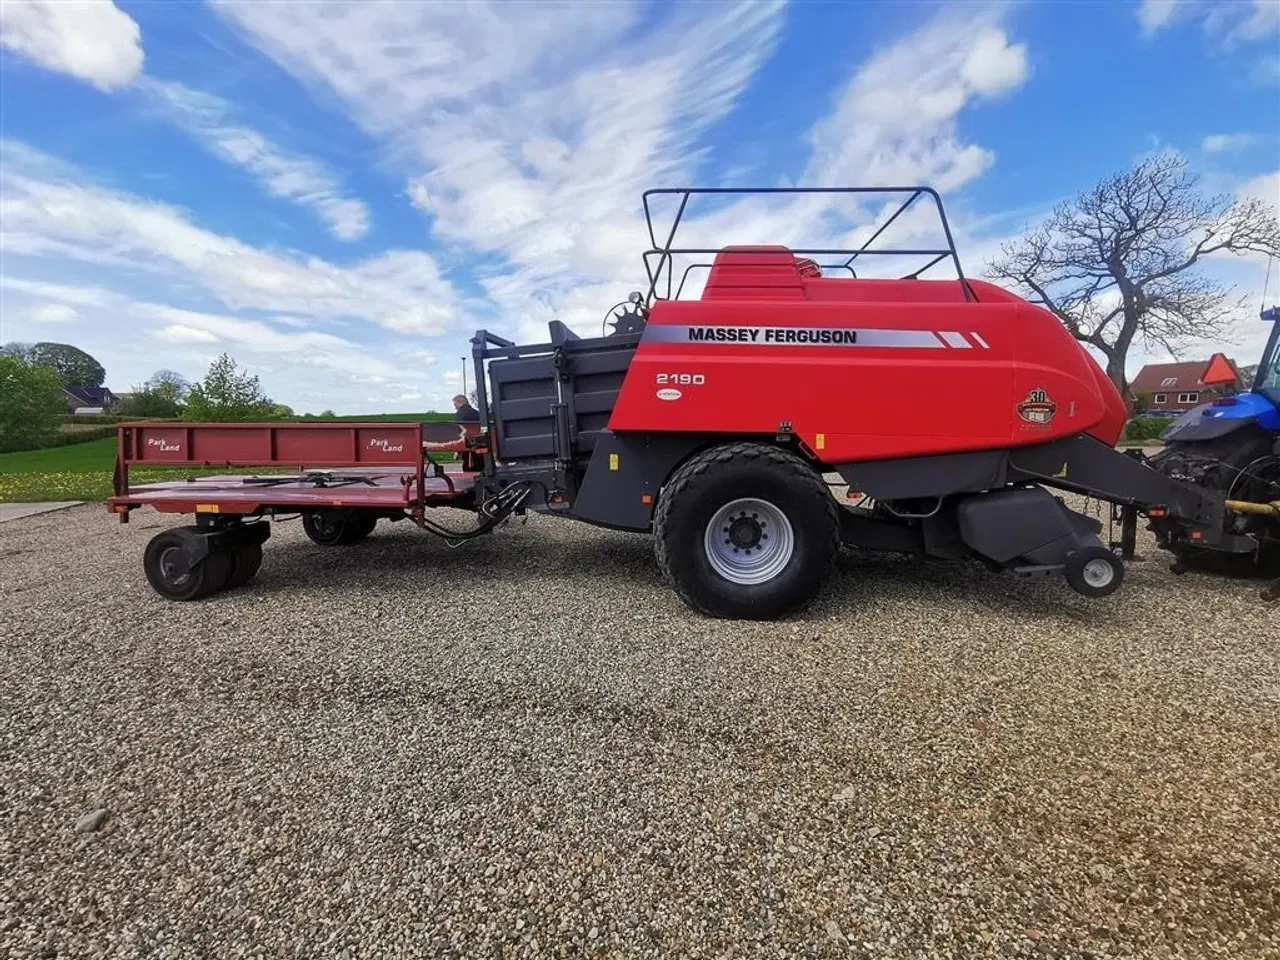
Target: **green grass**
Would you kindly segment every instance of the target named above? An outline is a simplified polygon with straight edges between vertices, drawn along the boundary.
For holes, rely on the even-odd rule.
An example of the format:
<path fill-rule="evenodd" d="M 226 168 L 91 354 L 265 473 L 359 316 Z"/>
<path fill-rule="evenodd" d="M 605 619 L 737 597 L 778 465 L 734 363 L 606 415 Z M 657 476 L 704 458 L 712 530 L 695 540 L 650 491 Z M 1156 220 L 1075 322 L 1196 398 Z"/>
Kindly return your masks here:
<path fill-rule="evenodd" d="M 0 475 L 38 473 L 80 472 L 106 470 L 109 474 L 113 468 L 116 450 L 116 438 L 110 437 L 94 441 L 37 450 L 0 454 Z"/>

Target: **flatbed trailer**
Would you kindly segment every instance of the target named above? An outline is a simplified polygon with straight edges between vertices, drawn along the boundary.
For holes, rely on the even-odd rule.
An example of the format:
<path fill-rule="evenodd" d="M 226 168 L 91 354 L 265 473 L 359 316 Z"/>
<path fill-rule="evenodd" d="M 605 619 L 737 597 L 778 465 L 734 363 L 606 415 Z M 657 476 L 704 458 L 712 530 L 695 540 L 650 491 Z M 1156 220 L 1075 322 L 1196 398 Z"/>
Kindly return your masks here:
<path fill-rule="evenodd" d="M 798 609 L 819 593 L 841 545 L 980 563 L 1024 576 L 1061 575 L 1081 595 L 1103 597 L 1119 588 L 1141 516 L 1158 519 L 1161 545 L 1246 554 L 1259 548 L 1256 538 L 1229 530 L 1224 496 L 1163 475 L 1115 447 L 1128 416 L 1123 399 L 1098 366 L 1051 313 L 991 284 L 964 277 L 938 194 L 926 187 L 901 188 L 685 189 L 648 191 L 643 201 L 653 247 L 644 256 L 650 285 L 607 312 L 613 331 L 587 338 L 552 320 L 547 343 L 518 344 L 484 329 L 471 338 L 480 424 L 465 426 L 397 423 L 121 424 L 115 494 L 107 505 L 124 520 L 138 507 L 195 515 L 194 525 L 160 533 L 147 548 L 143 566 L 155 590 L 171 599 L 193 599 L 244 583 L 256 572 L 272 516 L 301 513 L 307 534 L 318 544 L 343 546 L 367 537 L 379 519 L 403 520 L 456 542 L 487 534 L 511 515 L 533 510 L 614 529 L 650 533 L 662 575 L 689 607 L 711 616 L 767 620 Z M 698 195 L 810 193 L 858 203 L 898 192 L 910 196 L 866 242 L 852 249 L 751 246 L 677 248 L 673 238 L 691 199 Z M 884 229 L 920 199 L 936 206 L 945 246 L 871 249 Z M 283 476 L 214 477 L 132 487 L 127 472 L 138 466 L 292 468 Z M 1053 489 L 1108 501 L 1122 530 L 1119 542 L 1102 543 L 1102 522 L 1069 509 Z M 859 264 L 874 255 L 927 258 L 928 263 L 897 279 L 858 277 Z M 659 241 L 649 203 L 664 194 L 680 203 L 670 231 Z M 431 512 L 444 506 L 474 511 L 477 523 L 466 532 L 437 524 Z M 857 497 L 838 503 L 823 474 L 836 473 Z M 922 274 L 943 261 L 955 265 L 956 280 L 923 279 Z M 458 453 L 458 468 L 450 471 L 428 459 L 434 449 Z M 680 299 L 695 269 L 707 274 L 696 300 Z"/>

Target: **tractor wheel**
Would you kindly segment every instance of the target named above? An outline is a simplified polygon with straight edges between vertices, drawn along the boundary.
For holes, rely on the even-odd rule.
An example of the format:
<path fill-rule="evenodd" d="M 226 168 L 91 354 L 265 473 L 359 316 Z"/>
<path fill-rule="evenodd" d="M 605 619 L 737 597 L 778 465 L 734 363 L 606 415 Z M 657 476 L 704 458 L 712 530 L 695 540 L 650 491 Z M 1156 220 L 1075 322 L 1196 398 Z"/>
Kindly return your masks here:
<path fill-rule="evenodd" d="M 376 524 L 376 517 L 357 513 L 350 510 L 324 510 L 306 513 L 303 517 L 303 527 L 308 537 L 315 543 L 322 546 L 342 546 L 351 545 L 362 540 L 370 534 Z"/>
<path fill-rule="evenodd" d="M 1065 574 L 1069 585 L 1080 594 L 1093 598 L 1105 597 L 1115 592 L 1120 586 L 1124 577 L 1124 564 L 1112 551 L 1100 546 L 1085 547 L 1067 560 Z"/>
<path fill-rule="evenodd" d="M 840 542 L 837 505 L 820 476 L 803 459 L 765 443 L 732 443 L 697 454 L 678 469 L 661 494 L 654 518 L 656 559 L 664 577 L 688 606 L 713 617 L 750 620 L 770 620 L 800 609 L 817 595 L 833 568 Z"/>
<path fill-rule="evenodd" d="M 248 582 L 259 570 L 263 557 L 262 544 L 248 544 L 235 549 L 232 554 L 232 568 L 226 584 L 226 589 L 234 589 Z"/>
<path fill-rule="evenodd" d="M 232 556 L 224 551 L 211 552 L 191 569 L 182 570 L 181 555 L 197 535 L 195 527 L 184 527 L 164 531 L 152 538 L 145 551 L 143 563 L 146 577 L 157 593 L 169 600 L 184 601 L 199 599 L 216 592 L 226 585 L 232 569 Z"/>

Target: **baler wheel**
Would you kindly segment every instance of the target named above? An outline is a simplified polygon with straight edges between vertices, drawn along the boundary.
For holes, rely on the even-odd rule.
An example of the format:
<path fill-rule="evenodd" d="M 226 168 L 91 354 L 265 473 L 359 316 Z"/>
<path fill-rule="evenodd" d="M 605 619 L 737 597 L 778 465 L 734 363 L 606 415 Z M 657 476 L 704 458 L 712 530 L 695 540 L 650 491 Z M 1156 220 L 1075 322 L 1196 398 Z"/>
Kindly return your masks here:
<path fill-rule="evenodd" d="M 654 518 L 655 554 L 662 575 L 689 607 L 712 617 L 752 620 L 772 619 L 800 609 L 817 595 L 832 570 L 840 544 L 837 505 L 819 474 L 798 456 L 767 444 L 742 442 L 719 445 L 694 456 L 678 469 L 660 495 Z"/>
<path fill-rule="evenodd" d="M 1082 595 L 1096 598 L 1108 596 L 1119 588 L 1124 578 L 1124 564 L 1109 548 L 1094 546 L 1079 551 L 1070 557 L 1066 564 L 1065 575 L 1069 585 Z"/>
<path fill-rule="evenodd" d="M 249 581 L 259 570 L 263 557 L 262 545 L 256 543 L 242 546 L 235 549 L 232 553 L 232 567 L 231 572 L 227 580 L 225 589 L 234 589 Z"/>
<path fill-rule="evenodd" d="M 221 590 L 225 586 L 232 571 L 232 556 L 222 551 L 211 552 L 191 569 L 182 571 L 178 562 L 180 554 L 197 535 L 195 527 L 182 527 L 163 531 L 152 538 L 145 551 L 143 563 L 146 577 L 157 593 L 169 600 L 184 601 L 199 599 Z"/>

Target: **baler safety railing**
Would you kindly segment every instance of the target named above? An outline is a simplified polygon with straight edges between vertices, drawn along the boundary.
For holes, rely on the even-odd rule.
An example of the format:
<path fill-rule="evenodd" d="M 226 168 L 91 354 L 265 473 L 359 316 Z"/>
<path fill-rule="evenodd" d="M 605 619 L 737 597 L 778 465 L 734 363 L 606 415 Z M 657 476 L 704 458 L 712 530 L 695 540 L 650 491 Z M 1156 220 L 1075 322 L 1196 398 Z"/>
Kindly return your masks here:
<path fill-rule="evenodd" d="M 642 200 L 651 247 L 642 257 L 649 283 L 644 303 L 650 306 L 658 296 L 658 287 L 665 269 L 666 275 L 666 296 L 660 299 L 672 299 L 674 260 L 676 256 L 713 256 L 721 252 L 721 248 L 691 247 L 674 247 L 673 243 L 692 197 L 701 195 L 740 196 L 777 195 L 826 195 L 849 196 L 895 194 L 911 194 L 859 247 L 787 247 L 792 254 L 805 257 L 846 257 L 842 263 L 820 264 L 820 268 L 847 270 L 857 279 L 853 264 L 861 256 L 932 257 L 926 264 L 900 279 L 914 279 L 944 260 L 951 259 L 966 302 L 973 302 L 977 299 L 963 271 L 953 236 L 940 195 L 932 188 L 925 186 L 889 186 L 885 187 L 768 187 L 746 188 L 717 187 L 697 188 L 659 188 L 645 191 Z M 946 242 L 946 247 L 922 248 L 872 248 L 872 244 L 923 195 L 933 200 Z M 655 229 L 651 198 L 659 196 L 679 196 L 680 202 L 665 242 L 660 243 Z M 691 269 L 711 266 L 699 263 L 686 267 L 674 297 L 680 296 Z"/>

